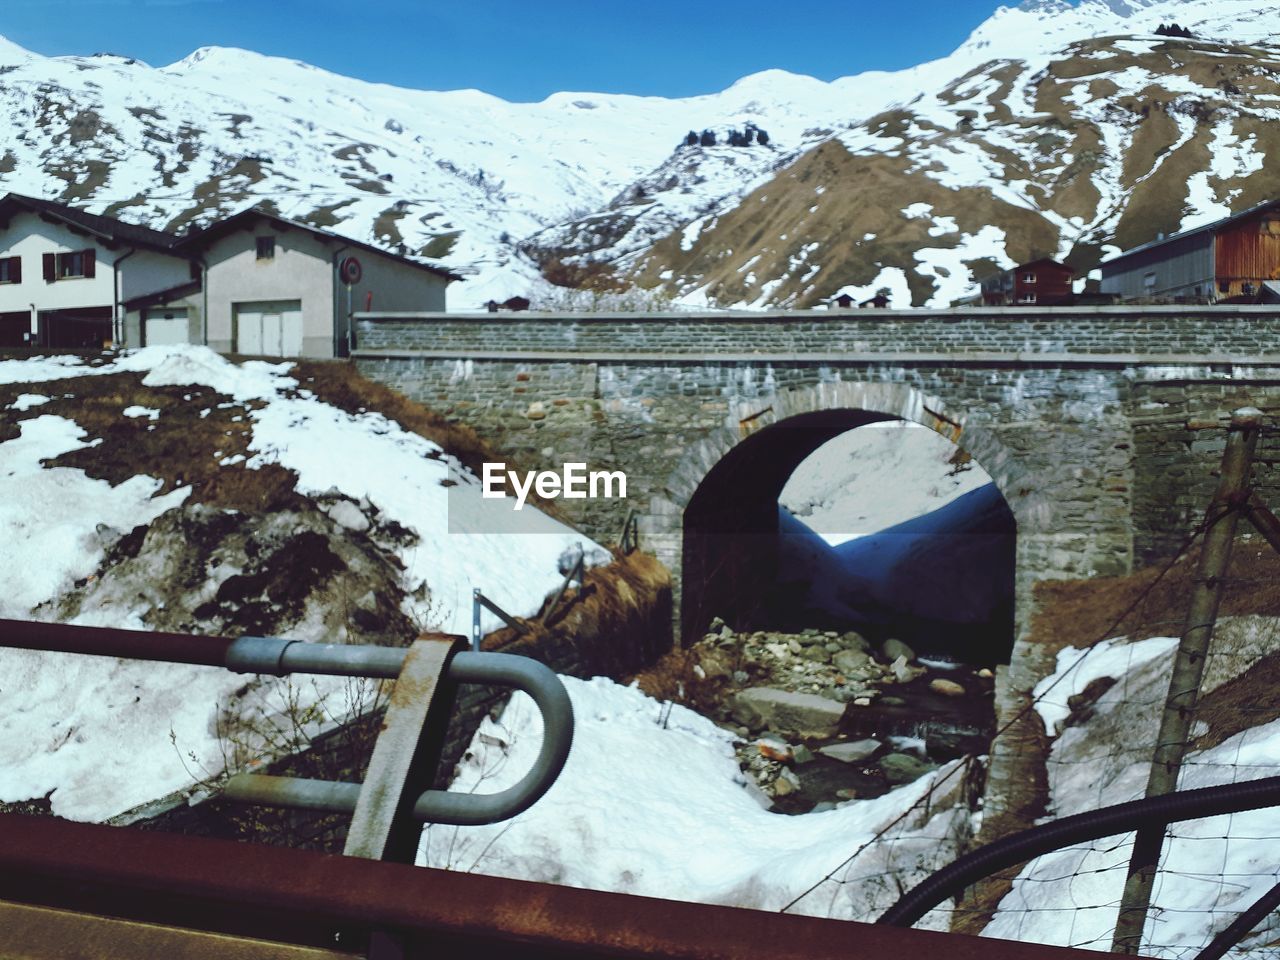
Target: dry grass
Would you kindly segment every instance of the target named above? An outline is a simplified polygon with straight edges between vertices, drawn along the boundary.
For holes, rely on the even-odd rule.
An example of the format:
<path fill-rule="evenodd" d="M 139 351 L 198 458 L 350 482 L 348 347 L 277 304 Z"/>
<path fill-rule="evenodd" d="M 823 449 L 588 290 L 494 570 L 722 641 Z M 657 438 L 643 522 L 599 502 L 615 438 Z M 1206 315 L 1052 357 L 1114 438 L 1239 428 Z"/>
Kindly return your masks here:
<path fill-rule="evenodd" d="M 1199 555 L 1198 548 L 1167 569 L 1158 564 L 1126 576 L 1073 581 L 1050 581 L 1037 584 L 1029 640 L 1053 653 L 1065 647 L 1088 647 L 1105 638 L 1123 636 L 1136 640 L 1157 636 L 1180 636 L 1184 630 L 1188 604 Z M 1249 727 L 1280 717 L 1280 700 L 1274 694 L 1280 682 L 1280 656 L 1279 652 L 1263 659 L 1246 673 L 1206 695 L 1197 706 L 1196 716 L 1209 724 L 1209 732 L 1191 743 L 1192 750 L 1206 749 Z M 1280 555 L 1256 537 L 1236 541 L 1218 616 L 1280 616 Z M 988 924 L 1000 900 L 1010 891 L 1015 869 L 984 880 L 971 889 L 953 923 L 953 932 L 977 934 Z M 1030 723 L 1019 725 L 1017 749 L 1041 757 L 1029 782 L 1022 784 L 1019 811 L 1042 812 L 1048 796 L 1044 763 L 1050 744 L 1037 717 L 1032 714 Z M 984 838 L 991 840 L 1030 825 L 1014 816 L 1007 825 L 984 824 Z"/>
<path fill-rule="evenodd" d="M 1036 585 L 1034 610 L 1029 641 L 1055 652 L 1065 646 L 1085 647 L 1110 636 L 1125 636 L 1135 640 L 1156 636 L 1180 636 L 1183 629 L 1199 552 L 1196 548 L 1161 576 L 1164 565 L 1155 565 L 1126 576 L 1077 581 L 1049 581 Z M 1280 617 L 1280 556 L 1258 538 L 1238 539 L 1228 571 L 1220 616 L 1260 615 Z"/>
<path fill-rule="evenodd" d="M 270 512 L 298 504 L 294 474 L 276 465 L 249 471 L 242 463 L 223 465 L 219 461 L 239 455 L 247 458 L 251 427 L 248 404 L 229 404 L 227 398 L 204 386 L 145 387 L 139 373 L 74 378 L 37 384 L 0 384 L 0 408 L 10 404 L 19 393 L 34 392 L 54 398 L 48 403 L 21 412 L 6 410 L 0 425 L 0 441 L 18 436 L 20 421 L 50 414 L 70 419 L 84 430 L 88 440 L 101 439 L 99 444 L 66 453 L 50 461 L 48 466 L 76 468 L 114 485 L 140 474 L 161 479 L 163 493 L 188 484 L 192 489 L 191 501 L 248 512 Z M 124 409 L 136 405 L 160 411 L 159 420 L 123 416 Z"/>
<path fill-rule="evenodd" d="M 541 618 L 546 611 L 546 603 L 538 616 L 524 621 L 528 630 L 526 635 L 507 627 L 493 632 L 482 640 L 485 651 L 523 653 L 545 660 L 549 651 L 560 651 L 559 661 L 576 660 L 586 675 L 625 676 L 660 656 L 671 645 L 671 583 L 669 571 L 650 554 L 635 553 L 616 557 L 612 565 L 586 570 L 581 589 L 571 588 L 543 625 Z M 622 642 L 623 631 L 644 630 L 637 643 Z M 645 663 L 629 662 L 625 651 L 638 651 Z M 572 658 L 562 655 L 567 647 L 575 648 Z"/>
<path fill-rule="evenodd" d="M 22 393 L 38 393 L 54 399 L 25 411 L 4 410 L 0 420 L 0 442 L 18 437 L 20 421 L 50 414 L 73 420 L 87 433 L 87 440 L 101 439 L 103 443 L 62 455 L 49 464 L 75 468 L 116 485 L 139 473 L 161 479 L 164 493 L 187 484 L 193 488 L 189 502 L 252 513 L 272 512 L 298 505 L 294 473 L 274 464 L 248 470 L 242 462 L 224 465 L 220 461 L 237 456 L 248 458 L 253 424 L 248 414 L 261 403 L 233 403 L 210 388 L 198 386 L 146 387 L 140 374 L 85 376 L 32 384 L 0 384 L 0 410 L 9 405 Z M 318 399 L 351 414 L 375 411 L 433 442 L 477 474 L 485 460 L 501 460 L 470 427 L 456 423 L 363 376 L 348 362 L 298 361 L 291 374 Z M 159 420 L 126 417 L 122 412 L 132 405 L 160 411 Z M 556 514 L 555 508 L 531 493 L 529 500 L 545 512 Z"/>

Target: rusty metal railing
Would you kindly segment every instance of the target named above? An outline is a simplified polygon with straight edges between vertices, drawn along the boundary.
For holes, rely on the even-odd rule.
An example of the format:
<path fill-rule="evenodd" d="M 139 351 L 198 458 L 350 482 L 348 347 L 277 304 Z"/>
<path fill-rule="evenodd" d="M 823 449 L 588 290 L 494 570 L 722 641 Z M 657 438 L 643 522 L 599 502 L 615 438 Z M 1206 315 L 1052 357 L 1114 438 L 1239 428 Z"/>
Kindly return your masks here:
<path fill-rule="evenodd" d="M 412 960 L 473 960 L 478 957 L 530 960 L 564 957 L 663 960 L 875 960 L 897 956 L 942 956 L 955 960 L 1096 960 L 1096 953 L 1039 945 L 618 894 L 228 841 L 5 814 L 0 816 L 0 954 L 42 960 L 69 956 L 262 958 L 397 957 Z M 392 931 L 397 942 L 388 947 L 384 931 Z"/>
<path fill-rule="evenodd" d="M 0 620 L 0 646 L 80 654 L 219 666 L 237 672 L 278 676 L 300 673 L 393 679 L 397 681 L 363 784 L 239 773 L 228 782 L 224 795 L 233 801 L 353 814 L 344 853 L 351 856 L 411 863 L 416 855 L 418 830 L 423 822 L 470 825 L 498 822 L 520 814 L 545 793 L 563 769 L 572 743 L 573 711 L 564 687 L 548 666 L 520 656 L 466 651 L 464 638 L 443 635 L 419 639 L 409 648 L 310 643 L 270 637 L 218 638 Z M 457 684 L 476 683 L 520 689 L 529 694 L 543 715 L 544 737 L 533 766 L 516 785 L 495 794 L 456 794 L 429 788 L 437 768 Z"/>

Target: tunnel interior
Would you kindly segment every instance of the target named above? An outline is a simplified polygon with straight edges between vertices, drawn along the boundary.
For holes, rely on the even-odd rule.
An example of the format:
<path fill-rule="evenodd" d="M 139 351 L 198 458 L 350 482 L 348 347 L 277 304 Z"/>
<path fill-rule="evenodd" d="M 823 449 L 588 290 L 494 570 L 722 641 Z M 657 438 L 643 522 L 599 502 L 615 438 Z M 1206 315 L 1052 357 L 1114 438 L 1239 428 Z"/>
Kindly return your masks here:
<path fill-rule="evenodd" d="M 830 440 L 853 429 L 898 419 L 875 411 L 840 409 L 798 415 L 769 426 L 739 442 L 707 473 L 684 512 L 681 621 L 682 637 L 697 639 L 717 616 L 737 630 L 797 630 L 808 627 L 858 631 L 874 641 L 896 636 L 926 654 L 969 663 L 1007 663 L 1013 645 L 1016 526 L 1013 515 L 993 483 L 972 491 L 936 510 L 835 548 L 778 503 L 783 489 L 799 465 Z M 921 478 L 903 474 L 894 483 L 919 483 Z"/>

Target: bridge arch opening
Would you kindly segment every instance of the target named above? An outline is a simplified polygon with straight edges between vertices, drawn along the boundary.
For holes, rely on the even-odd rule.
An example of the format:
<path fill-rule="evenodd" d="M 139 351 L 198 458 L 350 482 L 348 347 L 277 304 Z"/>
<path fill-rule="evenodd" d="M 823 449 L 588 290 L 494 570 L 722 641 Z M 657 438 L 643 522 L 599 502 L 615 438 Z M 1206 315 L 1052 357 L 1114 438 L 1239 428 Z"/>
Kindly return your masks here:
<path fill-rule="evenodd" d="M 779 504 L 785 487 L 800 465 L 833 439 L 854 430 L 908 423 L 930 427 L 953 444 L 962 439 L 960 425 L 932 411 L 917 392 L 903 387 L 892 398 L 828 397 L 820 389 L 778 399 L 759 416 L 744 421 L 736 436 L 721 439 L 719 457 L 705 449 L 693 453 L 693 462 L 707 464 L 682 509 L 680 627 L 686 643 L 702 635 L 717 616 L 738 630 L 797 630 L 802 627 L 858 631 L 874 641 L 896 636 L 925 653 L 976 663 L 1008 662 L 1014 639 L 1016 521 L 996 482 L 980 486 L 937 509 L 883 531 L 835 546 Z M 905 474 L 894 481 L 907 485 L 924 481 Z M 960 461 L 971 453 L 957 444 Z"/>

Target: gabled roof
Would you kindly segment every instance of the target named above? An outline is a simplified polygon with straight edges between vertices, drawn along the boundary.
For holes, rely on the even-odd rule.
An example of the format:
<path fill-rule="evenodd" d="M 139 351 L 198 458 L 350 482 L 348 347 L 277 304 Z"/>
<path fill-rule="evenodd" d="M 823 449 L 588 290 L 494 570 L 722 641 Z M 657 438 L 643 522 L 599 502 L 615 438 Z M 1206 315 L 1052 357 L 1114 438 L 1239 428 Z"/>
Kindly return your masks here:
<path fill-rule="evenodd" d="M 95 237 L 107 246 L 122 245 L 135 246 L 182 255 L 173 249 L 179 239 L 176 235 L 121 221 L 114 218 L 95 214 L 54 201 L 12 193 L 0 198 L 0 227 L 6 226 L 13 214 L 20 211 L 32 213 L 46 220 L 62 223 L 74 230 Z"/>
<path fill-rule="evenodd" d="M 1052 258 L 1047 256 L 1031 260 L 1010 268 L 1010 270 L 1019 270 L 1031 267 L 1038 267 L 1043 265 L 1047 265 L 1056 267 L 1074 272 L 1073 268 Z"/>
<path fill-rule="evenodd" d="M 185 258 L 195 257 L 203 243 L 245 227 L 255 219 L 265 219 L 282 229 L 297 229 L 329 241 L 401 261 L 410 266 L 453 280 L 463 280 L 462 276 L 437 265 L 409 257 L 300 222 L 285 218 L 260 208 L 250 208 L 212 224 L 207 228 L 180 235 L 128 223 L 106 216 L 95 214 L 55 201 L 11 193 L 0 198 L 0 229 L 4 228 L 14 213 L 21 211 L 33 213 L 47 220 L 63 223 L 73 230 L 96 238 L 105 246 L 125 245 L 147 248 Z"/>
<path fill-rule="evenodd" d="M 1280 209 L 1280 200 L 1268 200 L 1229 216 L 1194 228 L 1154 240 L 1122 252 L 1107 260 L 1102 261 L 1100 265 L 1111 265 L 1129 257 L 1163 245 L 1208 232 L 1218 233 L 1225 226 L 1271 209 Z"/>
<path fill-rule="evenodd" d="M 326 242 L 334 242 L 363 251 L 398 260 L 408 265 L 443 277 L 447 280 L 463 280 L 462 276 L 438 265 L 415 259 L 360 241 L 281 216 L 258 207 L 252 207 L 224 219 L 220 220 L 201 230 L 192 231 L 178 240 L 178 248 L 187 251 L 195 251 L 212 241 L 241 229 L 246 229 L 254 220 L 263 219 L 283 230 L 299 230 L 320 238 Z"/>
<path fill-rule="evenodd" d="M 193 279 L 182 284 L 163 290 L 142 295 L 123 301 L 123 306 L 128 310 L 144 309 L 154 305 L 163 304 L 197 293 L 201 290 L 201 280 Z"/>

